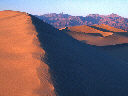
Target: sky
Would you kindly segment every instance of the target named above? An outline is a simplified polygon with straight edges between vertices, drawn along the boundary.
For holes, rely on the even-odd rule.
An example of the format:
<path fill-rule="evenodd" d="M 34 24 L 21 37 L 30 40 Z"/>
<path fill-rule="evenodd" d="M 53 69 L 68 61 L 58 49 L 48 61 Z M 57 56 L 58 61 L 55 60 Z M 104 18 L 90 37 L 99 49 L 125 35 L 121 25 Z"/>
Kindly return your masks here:
<path fill-rule="evenodd" d="M 90 14 L 97 14 L 104 15 L 108 15 L 112 13 L 114 13 L 124 17 L 128 18 L 128 0 L 0 0 L 0 11 L 5 10 L 12 10 L 25 12 L 37 15 L 41 15 L 51 13 L 60 13 L 69 14 L 75 16 L 86 16 Z"/>

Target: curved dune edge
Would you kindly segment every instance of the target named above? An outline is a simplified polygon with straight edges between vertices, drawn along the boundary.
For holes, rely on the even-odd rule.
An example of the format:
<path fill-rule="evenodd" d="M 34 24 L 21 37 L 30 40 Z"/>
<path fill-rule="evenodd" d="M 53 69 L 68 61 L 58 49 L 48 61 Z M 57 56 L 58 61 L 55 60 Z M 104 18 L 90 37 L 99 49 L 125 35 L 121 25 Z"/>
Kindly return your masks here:
<path fill-rule="evenodd" d="M 96 29 L 88 26 L 86 25 L 80 25 L 82 26 L 77 26 L 69 27 L 67 28 L 71 31 L 77 32 L 88 33 L 94 34 L 95 33 L 100 34 L 104 37 L 109 36 L 113 34 L 112 32 L 104 32 Z"/>
<path fill-rule="evenodd" d="M 95 24 L 93 25 L 92 26 L 92 27 L 99 28 L 101 28 L 103 30 L 107 30 L 113 32 L 127 32 L 127 31 L 117 28 L 112 27 L 105 24 L 99 24 L 101 25 Z"/>
<path fill-rule="evenodd" d="M 82 34 L 74 33 L 71 32 L 69 33 L 68 34 L 77 40 L 78 40 L 90 45 L 100 46 L 104 46 L 115 45 L 128 43 L 128 37 L 126 36 L 125 36 L 118 34 L 114 34 L 110 36 L 106 37 L 95 36 L 91 35 Z"/>
<path fill-rule="evenodd" d="M 0 96 L 55 96 L 54 86 L 53 86 L 49 72 L 49 68 L 47 64 L 45 64 L 43 60 L 40 59 L 45 55 L 45 51 L 41 48 L 40 47 L 40 42 L 38 41 L 36 29 L 32 23 L 31 17 L 26 13 L 22 12 L 14 11 L 1 11 L 0 14 L 0 62 Z"/>
<path fill-rule="evenodd" d="M 59 29 L 60 30 L 64 31 L 65 32 L 69 35 L 73 37 L 75 39 L 79 41 L 81 41 L 85 43 L 90 45 L 101 46 L 107 46 L 112 45 L 123 44 L 128 43 L 128 32 L 121 29 L 116 28 L 106 25 L 103 24 L 99 25 L 93 25 L 92 27 L 85 25 L 79 26 L 67 27 Z"/>

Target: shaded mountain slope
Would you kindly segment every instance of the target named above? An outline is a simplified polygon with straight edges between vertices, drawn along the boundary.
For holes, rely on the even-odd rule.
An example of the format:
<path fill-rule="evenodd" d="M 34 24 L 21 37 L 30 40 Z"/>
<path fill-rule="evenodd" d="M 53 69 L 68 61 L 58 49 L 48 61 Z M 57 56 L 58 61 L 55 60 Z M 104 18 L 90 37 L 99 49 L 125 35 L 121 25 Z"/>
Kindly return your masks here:
<path fill-rule="evenodd" d="M 55 96 L 54 87 L 58 96 L 127 96 L 128 92 L 127 93 L 128 87 L 128 76 L 127 78 L 128 70 L 128 64 L 121 59 L 117 59 L 110 56 L 106 52 L 98 50 L 99 49 L 83 43 L 73 38 L 67 34 L 63 32 L 56 29 L 50 25 L 41 21 L 37 18 L 31 15 L 26 14 L 22 16 L 19 14 L 24 14 L 18 12 L 19 16 L 14 15 L 10 18 L 0 22 L 1 27 L 0 34 L 0 44 L 3 46 L 0 46 L 0 83 L 0 95 L 3 96 Z M 6 15 L 14 13 L 12 12 L 5 11 Z M 51 73 L 51 79 L 49 73 Z M 16 25 L 16 27 L 13 26 Z M 42 57 L 39 56 L 42 55 Z M 52 82 L 51 80 L 52 77 Z"/>
<path fill-rule="evenodd" d="M 57 28 L 69 27 L 74 26 L 84 25 L 88 25 L 91 26 L 89 25 L 100 24 L 106 24 L 112 27 L 118 28 L 120 29 L 127 30 L 128 32 L 128 18 L 125 18 L 120 16 L 116 14 L 104 15 L 95 14 L 91 14 L 87 16 L 83 17 L 84 16 L 73 16 L 66 14 L 62 14 L 50 13 L 52 14 L 47 14 L 39 16 L 36 16 L 39 18 L 52 25 Z"/>
<path fill-rule="evenodd" d="M 51 30 L 45 30 L 45 27 L 41 27 L 46 23 L 42 23 L 39 19 L 37 24 L 37 21 L 32 23 L 36 26 L 37 31 L 39 34 L 38 36 L 43 48 L 46 52 L 45 60 L 49 66 L 50 68 L 54 84 L 56 91 L 58 94 L 58 96 L 109 96 L 121 96 L 119 95 L 127 96 L 127 92 L 128 86 L 127 88 L 128 80 L 127 82 L 128 77 L 124 75 L 128 73 L 128 71 L 127 70 L 128 66 L 125 62 L 119 59 L 113 58 L 103 51 L 101 51 L 94 47 L 94 48 L 90 46 L 76 40 L 71 37 L 63 32 L 55 29 L 54 28 L 49 26 L 49 28 L 53 29 Z M 33 15 L 32 20 L 33 21 L 37 20 Z"/>

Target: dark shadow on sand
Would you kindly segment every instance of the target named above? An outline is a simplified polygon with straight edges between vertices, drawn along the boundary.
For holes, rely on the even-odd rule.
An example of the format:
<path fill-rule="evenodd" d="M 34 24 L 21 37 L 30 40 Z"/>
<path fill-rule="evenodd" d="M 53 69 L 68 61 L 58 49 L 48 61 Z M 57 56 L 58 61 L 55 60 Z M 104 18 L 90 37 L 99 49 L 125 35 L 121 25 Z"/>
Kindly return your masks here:
<path fill-rule="evenodd" d="M 105 29 L 94 26 L 89 26 L 91 27 L 98 30 L 105 32 L 114 32 L 106 29 Z"/>
<path fill-rule="evenodd" d="M 109 56 L 103 51 L 98 50 L 98 48 L 92 47 L 76 40 L 71 37 L 67 34 L 56 29 L 50 25 L 47 24 L 35 17 L 30 15 L 32 19 L 32 22 L 35 26 L 38 33 L 38 37 L 40 41 L 42 47 L 45 51 L 46 53 L 45 60 L 48 65 L 50 68 L 50 72 L 52 76 L 52 78 L 56 91 L 58 94 L 58 96 L 127 96 L 128 94 L 128 64 L 120 60 L 118 60 Z"/>

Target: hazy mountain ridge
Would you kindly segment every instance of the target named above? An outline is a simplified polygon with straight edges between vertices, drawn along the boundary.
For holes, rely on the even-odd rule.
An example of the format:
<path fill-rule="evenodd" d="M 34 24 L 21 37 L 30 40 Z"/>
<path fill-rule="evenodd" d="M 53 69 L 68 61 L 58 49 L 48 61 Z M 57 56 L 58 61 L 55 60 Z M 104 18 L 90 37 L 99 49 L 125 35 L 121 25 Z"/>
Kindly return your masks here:
<path fill-rule="evenodd" d="M 103 15 L 95 14 L 91 14 L 85 17 L 81 16 L 72 16 L 67 14 L 59 13 L 61 14 L 52 13 L 51 14 L 47 14 L 38 16 L 37 17 L 52 25 L 57 28 L 61 28 L 69 26 L 85 25 L 101 24 L 106 24 L 113 27 L 122 29 L 127 30 L 128 30 L 128 18 L 125 18 L 113 13 L 109 15 Z"/>

